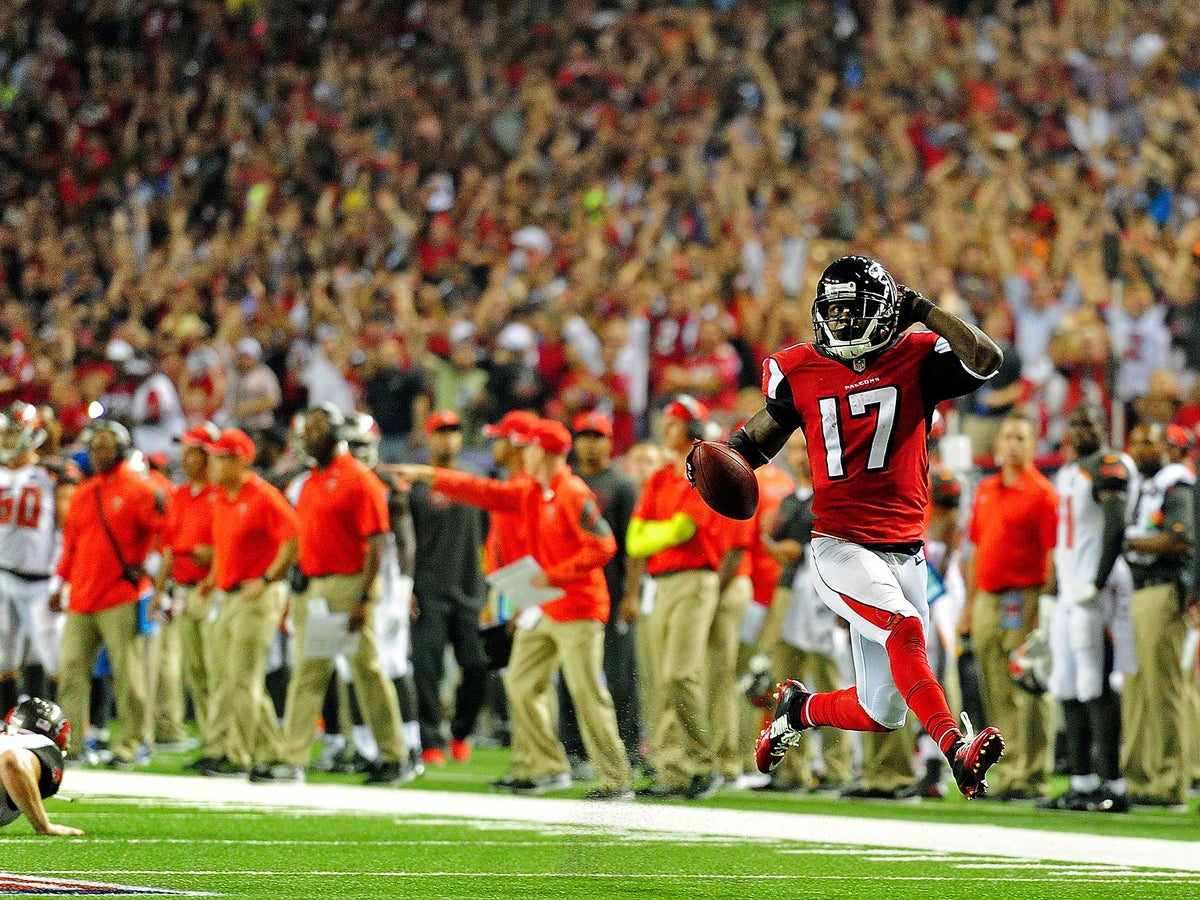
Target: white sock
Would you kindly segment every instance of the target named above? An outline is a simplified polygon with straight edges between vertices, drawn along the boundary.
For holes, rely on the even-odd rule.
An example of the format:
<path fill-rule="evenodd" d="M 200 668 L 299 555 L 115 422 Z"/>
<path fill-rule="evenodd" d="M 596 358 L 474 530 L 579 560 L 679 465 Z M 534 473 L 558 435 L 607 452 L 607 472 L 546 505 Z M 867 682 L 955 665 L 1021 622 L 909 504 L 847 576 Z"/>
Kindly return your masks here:
<path fill-rule="evenodd" d="M 1124 796 L 1127 792 L 1127 784 L 1125 778 L 1121 777 L 1116 779 L 1108 780 L 1104 781 L 1104 788 L 1110 793 L 1115 796 Z"/>
<path fill-rule="evenodd" d="M 1070 786 L 1071 790 L 1081 793 L 1091 793 L 1096 791 L 1100 787 L 1101 781 L 1097 774 L 1092 773 L 1085 775 L 1072 775 L 1070 778 Z"/>
<path fill-rule="evenodd" d="M 373 761 L 379 759 L 379 749 L 373 734 L 368 725 L 353 725 L 353 735 L 355 746 L 359 754 L 368 760 Z"/>
<path fill-rule="evenodd" d="M 336 755 L 341 753 L 345 749 L 347 742 L 345 735 L 339 733 L 337 734 L 326 734 L 323 738 L 323 744 L 332 754 Z"/>
<path fill-rule="evenodd" d="M 407 750 L 421 751 L 420 728 L 419 722 L 415 721 L 403 723 L 401 729 L 403 742 Z"/>

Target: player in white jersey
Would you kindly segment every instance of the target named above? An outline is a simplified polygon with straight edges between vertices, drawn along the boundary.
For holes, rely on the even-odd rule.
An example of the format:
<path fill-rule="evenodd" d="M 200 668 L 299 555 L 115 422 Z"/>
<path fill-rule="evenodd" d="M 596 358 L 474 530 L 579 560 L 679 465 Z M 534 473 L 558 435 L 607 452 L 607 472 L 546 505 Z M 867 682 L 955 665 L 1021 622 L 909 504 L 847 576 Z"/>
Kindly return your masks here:
<path fill-rule="evenodd" d="M 1085 403 L 1077 407 L 1068 417 L 1068 439 L 1076 457 L 1061 468 L 1054 481 L 1059 498 L 1058 533 L 1054 557 L 1058 596 L 1050 624 L 1051 666 L 1049 692 L 1061 702 L 1071 778 L 1069 791 L 1041 803 L 1048 808 L 1116 812 L 1129 810 L 1119 766 L 1121 735 L 1121 704 L 1111 674 L 1135 671 L 1130 613 L 1131 575 L 1121 554 L 1126 524 L 1137 494 L 1137 470 L 1130 457 L 1103 447 L 1106 419 L 1101 407 Z"/>
<path fill-rule="evenodd" d="M 40 698 L 28 698 L 8 711 L 0 731 L 0 826 L 8 825 L 24 813 L 36 833 L 44 835 L 77 836 L 84 834 L 80 829 L 53 823 L 49 820 L 42 800 L 58 792 L 63 772 L 63 754 L 69 743 L 70 725 L 57 705 Z"/>
<path fill-rule="evenodd" d="M 57 480 L 48 469 L 37 463 L 35 451 L 45 437 L 36 408 L 19 402 L 0 415 L 0 708 L 9 709 L 17 703 L 17 679 L 28 644 L 50 680 L 57 679 L 65 613 L 51 611 L 48 600 L 55 586 L 52 579 L 62 544 L 57 500 Z"/>

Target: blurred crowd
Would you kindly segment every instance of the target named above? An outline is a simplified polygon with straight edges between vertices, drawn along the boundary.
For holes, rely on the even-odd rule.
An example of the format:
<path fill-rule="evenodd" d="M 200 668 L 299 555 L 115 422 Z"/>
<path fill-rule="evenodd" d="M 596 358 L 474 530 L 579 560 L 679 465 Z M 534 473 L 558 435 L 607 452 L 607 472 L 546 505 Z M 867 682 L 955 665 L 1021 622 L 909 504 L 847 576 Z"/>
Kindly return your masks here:
<path fill-rule="evenodd" d="M 257 431 L 314 401 L 371 411 L 383 429 L 387 459 L 406 457 L 431 406 L 464 414 L 470 448 L 481 424 L 517 407 L 535 407 L 562 421 L 590 408 L 614 415 L 619 453 L 648 431 L 649 414 L 680 390 L 704 400 L 726 424 L 753 405 L 761 357 L 810 333 L 807 297 L 822 266 L 848 249 L 874 256 L 938 302 L 977 321 L 1010 350 L 1004 381 L 959 412 L 984 457 L 999 417 L 1016 403 L 1038 419 L 1040 452 L 1060 449 L 1063 413 L 1083 397 L 1119 406 L 1120 420 L 1197 421 L 1196 261 L 1200 248 L 1200 190 L 1194 138 L 1200 13 L 1192 3 L 995 3 L 988 15 L 953 16 L 937 3 L 720 4 L 713 10 L 575 1 L 553 16 L 542 4 L 206 0 L 5 3 L 0 31 L 0 399 L 53 403 L 71 439 L 95 408 L 138 428 L 148 451 L 204 418 Z"/>

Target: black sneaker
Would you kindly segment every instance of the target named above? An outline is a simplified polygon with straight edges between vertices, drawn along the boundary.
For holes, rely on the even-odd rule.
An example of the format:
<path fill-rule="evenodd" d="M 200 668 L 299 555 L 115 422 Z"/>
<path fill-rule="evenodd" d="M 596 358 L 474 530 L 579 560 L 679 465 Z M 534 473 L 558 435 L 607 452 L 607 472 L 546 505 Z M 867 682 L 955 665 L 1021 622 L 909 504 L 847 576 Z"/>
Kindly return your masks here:
<path fill-rule="evenodd" d="M 635 797 L 646 799 L 676 799 L 684 797 L 691 786 L 673 786 L 657 781 L 635 791 Z"/>
<path fill-rule="evenodd" d="M 260 764 L 253 767 L 249 775 L 249 781 L 256 783 L 302 783 L 306 780 L 304 770 L 299 766 L 282 763 Z"/>
<path fill-rule="evenodd" d="M 1128 796 L 1124 794 L 1116 794 L 1106 788 L 1101 788 L 1088 796 L 1085 801 L 1086 811 L 1093 812 L 1120 813 L 1128 813 L 1131 807 Z"/>
<path fill-rule="evenodd" d="M 201 775 L 208 777 L 240 778 L 247 776 L 247 771 L 237 766 L 225 758 L 221 758 L 212 761 L 207 765 L 197 768 Z"/>
<path fill-rule="evenodd" d="M 372 771 L 375 762 L 367 759 L 357 752 L 352 753 L 354 754 L 345 755 L 335 763 L 332 771 L 342 773 L 360 774 Z"/>
<path fill-rule="evenodd" d="M 993 727 L 987 727 L 977 735 L 973 734 L 969 717 L 964 711 L 962 717 L 966 733 L 953 745 L 948 757 L 957 785 L 965 798 L 969 800 L 986 794 L 988 788 L 985 776 L 988 769 L 1000 759 L 1004 751 L 1004 740 L 999 730 Z"/>
<path fill-rule="evenodd" d="M 382 762 L 369 772 L 362 783 L 366 785 L 375 785 L 398 786 L 408 783 L 416 778 L 417 774 L 407 760 L 402 761 Z"/>
<path fill-rule="evenodd" d="M 201 773 L 203 769 L 214 765 L 219 761 L 218 758 L 203 756 L 187 764 L 183 768 L 186 770 Z"/>
<path fill-rule="evenodd" d="M 860 799 L 893 800 L 898 799 L 899 791 L 859 785 L 844 789 L 839 796 L 846 799 Z"/>
<path fill-rule="evenodd" d="M 619 801 L 630 800 L 634 798 L 634 792 L 630 787 L 627 786 L 615 789 L 603 789 L 599 788 L 593 789 L 585 793 L 582 799 L 596 801 Z"/>
<path fill-rule="evenodd" d="M 566 790 L 572 786 L 572 780 L 569 772 L 561 772 L 529 779 L 516 779 L 510 784 L 508 789 L 514 793 L 526 795 L 539 795 L 551 792 Z"/>
<path fill-rule="evenodd" d="M 1053 797 L 1043 798 L 1035 803 L 1036 808 L 1049 810 L 1064 811 L 1083 811 L 1087 809 L 1088 799 L 1093 792 L 1083 792 L 1070 789 L 1062 794 Z"/>
<path fill-rule="evenodd" d="M 777 691 L 774 718 L 770 725 L 760 733 L 756 746 L 756 764 L 759 771 L 767 775 L 781 763 L 787 750 L 797 745 L 801 739 L 802 729 L 793 728 L 788 715 L 794 704 L 803 702 L 810 694 L 802 683 L 791 678 L 779 684 Z"/>
<path fill-rule="evenodd" d="M 712 798 L 725 783 L 725 778 L 719 773 L 694 775 L 691 783 L 684 793 L 685 798 L 691 800 L 706 800 Z"/>

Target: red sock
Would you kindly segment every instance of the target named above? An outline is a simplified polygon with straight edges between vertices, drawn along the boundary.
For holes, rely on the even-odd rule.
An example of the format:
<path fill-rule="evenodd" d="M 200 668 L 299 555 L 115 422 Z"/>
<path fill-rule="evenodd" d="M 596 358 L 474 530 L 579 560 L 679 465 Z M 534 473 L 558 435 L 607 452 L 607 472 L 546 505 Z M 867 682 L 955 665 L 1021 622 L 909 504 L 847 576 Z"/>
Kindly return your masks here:
<path fill-rule="evenodd" d="M 942 689 L 929 666 L 924 632 L 920 621 L 914 617 L 905 617 L 894 626 L 886 644 L 893 679 L 909 707 L 944 754 L 949 752 L 954 743 L 961 735 L 950 712 Z"/>
<path fill-rule="evenodd" d="M 853 687 L 831 692 L 813 694 L 799 711 L 801 722 L 807 726 L 832 726 L 843 730 L 882 733 L 890 730 L 873 720 L 858 701 L 857 689 Z"/>

